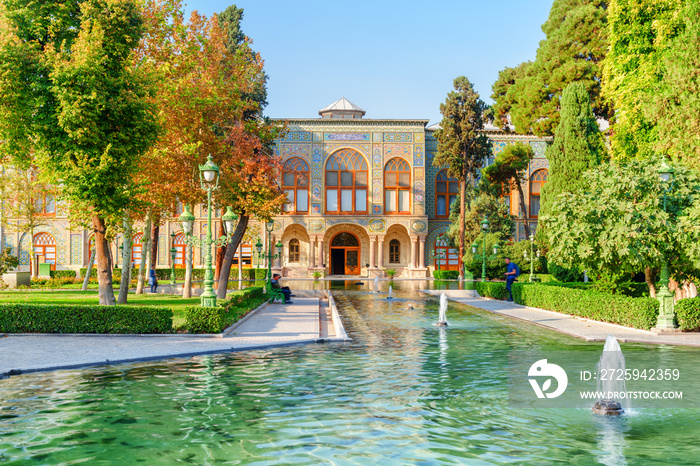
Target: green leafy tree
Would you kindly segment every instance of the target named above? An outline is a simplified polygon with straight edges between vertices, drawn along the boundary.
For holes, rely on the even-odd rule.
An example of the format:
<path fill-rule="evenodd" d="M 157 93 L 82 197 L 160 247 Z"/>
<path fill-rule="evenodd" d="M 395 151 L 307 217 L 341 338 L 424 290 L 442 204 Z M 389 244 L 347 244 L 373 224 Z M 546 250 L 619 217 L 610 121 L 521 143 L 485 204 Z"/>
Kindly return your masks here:
<path fill-rule="evenodd" d="M 572 82 L 581 82 L 591 97 L 594 115 L 601 118 L 610 118 L 611 108 L 601 96 L 602 63 L 606 55 L 608 45 L 606 33 L 607 11 L 607 0 L 554 0 L 548 19 L 541 27 L 547 38 L 540 42 L 535 61 L 524 63 L 515 68 L 507 68 L 499 74 L 499 78 L 493 86 L 494 111 L 497 124 L 501 126 L 510 121 L 519 133 L 534 133 L 541 136 L 552 134 L 559 123 L 560 100 L 564 89 Z"/>
<path fill-rule="evenodd" d="M 145 102 L 150 84 L 129 65 L 132 51 L 142 35 L 142 19 L 136 3 L 128 0 L 76 0 L 67 2 L 5 2 L 0 5 L 0 113 L 0 138 L 6 141 L 6 152 L 17 160 L 26 159 L 31 153 L 37 166 L 62 188 L 61 195 L 70 201 L 73 212 L 82 213 L 81 219 L 95 232 L 100 305 L 115 305 L 109 256 L 108 225 L 121 223 L 124 210 L 133 205 L 136 188 L 132 182 L 139 158 L 154 142 L 157 132 L 153 107 Z"/>
<path fill-rule="evenodd" d="M 658 133 L 658 140 L 655 146 L 656 152 L 668 155 L 673 159 L 689 167 L 700 169 L 700 140 L 697 136 L 700 131 L 700 3 L 696 1 L 687 1 L 682 16 L 684 24 L 682 32 L 672 40 L 663 56 L 664 75 L 657 90 L 652 93 L 652 105 L 645 107 L 651 120 L 656 122 Z"/>
<path fill-rule="evenodd" d="M 561 112 L 561 119 L 556 131 L 553 142 L 546 150 L 546 156 L 549 162 L 548 181 L 542 188 L 542 203 L 541 216 L 546 216 L 549 211 L 549 199 L 554 199 L 558 194 L 579 192 L 583 186 L 582 174 L 589 169 L 600 164 L 604 158 L 604 147 L 603 138 L 591 109 L 589 96 L 582 83 L 572 83 L 565 90 L 562 97 Z"/>
<path fill-rule="evenodd" d="M 648 112 L 664 78 L 664 58 L 674 37 L 681 31 L 683 23 L 681 14 L 685 0 L 611 0 L 609 4 L 608 29 L 610 48 L 604 64 L 603 93 L 616 110 L 612 122 L 610 144 L 611 156 L 616 159 L 649 158 L 654 156 L 659 143 L 659 129 L 654 118 Z"/>
<path fill-rule="evenodd" d="M 565 193 L 552 200 L 550 213 L 546 218 L 549 249 L 547 259 L 565 267 L 588 271 L 589 275 L 617 282 L 627 281 L 636 273 L 644 270 L 651 296 L 655 296 L 655 274 L 664 259 L 668 260 L 671 273 L 677 281 L 698 277 L 697 244 L 700 240 L 700 232 L 696 226 L 686 230 L 700 206 L 700 200 L 693 195 L 700 191 L 700 179 L 697 174 L 681 167 L 676 167 L 675 179 L 667 196 L 667 210 L 663 209 L 664 193 L 669 184 L 660 181 L 656 166 L 647 162 L 634 160 L 624 164 L 604 164 L 590 170 L 582 176 L 587 189 L 582 193 Z"/>
<path fill-rule="evenodd" d="M 433 161 L 434 166 L 447 166 L 448 175 L 458 179 L 460 183 L 460 204 L 459 277 L 463 280 L 463 272 L 462 259 L 464 255 L 465 235 L 465 218 L 467 207 L 467 185 L 472 185 L 477 173 L 491 152 L 491 146 L 482 131 L 484 126 L 483 116 L 486 106 L 467 77 L 461 76 L 454 80 L 455 91 L 449 92 L 445 102 L 440 105 L 440 111 L 443 116 L 440 125 L 440 129 L 436 131 L 435 135 L 438 142 L 438 151 Z"/>
<path fill-rule="evenodd" d="M 496 157 L 495 162 L 482 170 L 482 175 L 492 184 L 498 185 L 506 187 L 508 192 L 514 188 L 518 189 L 520 202 L 520 207 L 525 219 L 528 215 L 524 198 L 523 185 L 526 181 L 527 170 L 530 162 L 534 156 L 534 151 L 530 145 L 519 142 L 518 143 L 507 145 Z M 529 237 L 530 233 L 528 223 L 524 222 L 526 236 Z"/>

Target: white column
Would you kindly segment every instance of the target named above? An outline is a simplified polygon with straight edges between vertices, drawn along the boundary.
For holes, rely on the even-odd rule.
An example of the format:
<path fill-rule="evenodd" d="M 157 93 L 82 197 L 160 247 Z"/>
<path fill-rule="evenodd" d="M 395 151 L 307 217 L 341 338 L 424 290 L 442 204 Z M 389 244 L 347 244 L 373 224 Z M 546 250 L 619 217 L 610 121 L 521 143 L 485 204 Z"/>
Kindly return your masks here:
<path fill-rule="evenodd" d="M 418 258 L 419 262 L 419 268 L 425 268 L 425 237 L 419 237 L 419 254 Z"/>
<path fill-rule="evenodd" d="M 369 260 L 369 264 L 370 268 L 375 268 L 375 263 L 376 237 L 370 237 L 370 241 Z"/>
<path fill-rule="evenodd" d="M 310 251 L 309 249 L 310 267 L 315 268 L 317 263 L 315 253 L 315 248 L 316 238 L 314 237 L 315 238 L 310 238 L 309 245 Z"/>
<path fill-rule="evenodd" d="M 378 265 L 379 269 L 384 267 L 383 258 L 384 260 L 383 243 L 383 237 L 379 237 L 378 240 L 378 246 L 377 250 L 378 258 Z"/>
<path fill-rule="evenodd" d="M 417 237 L 411 237 L 410 259 L 409 268 L 416 268 L 416 253 L 417 241 Z"/>
<path fill-rule="evenodd" d="M 317 255 L 318 259 L 318 265 L 319 267 L 323 267 L 324 262 L 323 249 L 323 238 L 324 237 L 321 236 L 317 237 L 318 243 Z"/>

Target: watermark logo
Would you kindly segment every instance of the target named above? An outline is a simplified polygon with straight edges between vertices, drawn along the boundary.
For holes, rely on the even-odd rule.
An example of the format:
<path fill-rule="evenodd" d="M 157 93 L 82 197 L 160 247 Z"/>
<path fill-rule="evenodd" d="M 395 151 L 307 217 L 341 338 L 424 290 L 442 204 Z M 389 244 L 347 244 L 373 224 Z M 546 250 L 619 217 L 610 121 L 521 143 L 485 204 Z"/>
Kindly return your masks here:
<path fill-rule="evenodd" d="M 568 384 L 568 378 L 566 373 L 559 365 L 548 363 L 546 359 L 542 359 L 535 362 L 530 368 L 528 372 L 528 376 L 533 377 L 548 377 L 540 387 L 537 379 L 528 379 L 538 398 L 555 398 L 561 395 L 565 390 Z M 549 392 L 552 384 L 552 378 L 556 380 L 557 384 L 556 390 Z"/>

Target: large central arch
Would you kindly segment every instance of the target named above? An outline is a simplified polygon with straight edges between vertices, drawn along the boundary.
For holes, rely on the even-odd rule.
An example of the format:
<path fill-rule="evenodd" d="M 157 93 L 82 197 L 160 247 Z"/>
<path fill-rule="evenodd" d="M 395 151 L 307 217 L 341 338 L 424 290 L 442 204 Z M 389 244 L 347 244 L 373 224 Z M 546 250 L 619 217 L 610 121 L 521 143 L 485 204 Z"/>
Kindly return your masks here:
<path fill-rule="evenodd" d="M 360 261 L 361 255 L 361 247 L 358 237 L 348 231 L 343 231 L 333 236 L 330 243 L 330 267 L 331 275 L 359 275 L 361 270 L 361 265 Z"/>

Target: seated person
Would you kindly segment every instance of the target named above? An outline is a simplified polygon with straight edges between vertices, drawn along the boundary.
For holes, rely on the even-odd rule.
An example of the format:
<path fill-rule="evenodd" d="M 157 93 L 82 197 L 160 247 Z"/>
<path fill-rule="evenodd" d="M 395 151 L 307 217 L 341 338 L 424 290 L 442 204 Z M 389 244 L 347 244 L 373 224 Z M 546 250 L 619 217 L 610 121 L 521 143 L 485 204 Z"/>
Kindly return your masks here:
<path fill-rule="evenodd" d="M 276 273 L 272 275 L 271 286 L 272 288 L 280 291 L 284 296 L 285 300 L 285 304 L 292 304 L 291 299 L 290 301 L 291 291 L 288 286 L 281 287 L 279 280 L 281 278 L 281 274 Z"/>

